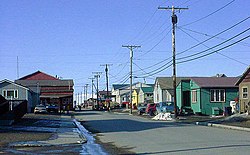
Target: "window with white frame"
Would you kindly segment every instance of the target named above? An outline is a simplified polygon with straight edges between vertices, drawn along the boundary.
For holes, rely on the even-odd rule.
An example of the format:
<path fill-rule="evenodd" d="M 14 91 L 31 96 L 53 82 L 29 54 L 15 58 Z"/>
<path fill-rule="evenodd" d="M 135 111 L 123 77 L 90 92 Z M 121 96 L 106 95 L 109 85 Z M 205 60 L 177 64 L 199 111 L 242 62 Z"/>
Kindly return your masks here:
<path fill-rule="evenodd" d="M 17 99 L 18 97 L 18 90 L 10 89 L 12 90 L 3 90 L 3 96 L 9 99 L 14 98 L 12 99 Z"/>
<path fill-rule="evenodd" d="M 247 99 L 248 97 L 248 88 L 246 87 L 242 87 L 242 97 L 243 99 Z"/>
<path fill-rule="evenodd" d="M 196 103 L 197 101 L 197 90 L 193 90 L 191 91 L 192 97 L 192 103 Z"/>
<path fill-rule="evenodd" d="M 223 89 L 211 89 L 210 92 L 210 96 L 211 94 L 210 98 L 211 102 L 225 102 L 225 90 Z"/>

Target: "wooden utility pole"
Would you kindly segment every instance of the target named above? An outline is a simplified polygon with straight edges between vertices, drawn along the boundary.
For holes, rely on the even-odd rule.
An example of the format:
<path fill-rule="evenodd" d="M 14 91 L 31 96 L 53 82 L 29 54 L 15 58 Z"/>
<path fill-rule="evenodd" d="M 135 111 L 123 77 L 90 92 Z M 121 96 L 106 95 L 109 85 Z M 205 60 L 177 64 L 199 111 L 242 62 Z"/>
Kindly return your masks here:
<path fill-rule="evenodd" d="M 176 54 L 175 49 L 175 28 L 177 21 L 177 16 L 175 14 L 175 10 L 186 10 L 189 8 L 182 8 L 171 6 L 173 7 L 158 7 L 158 9 L 171 10 L 172 10 L 172 44 L 173 60 L 173 87 L 174 95 L 173 93 L 174 97 L 174 103 L 175 119 L 177 116 L 177 106 L 176 89 L 176 65 L 175 58 Z"/>
<path fill-rule="evenodd" d="M 102 65 L 100 66 L 105 66 L 106 78 L 106 84 L 107 90 L 106 94 L 107 92 L 105 99 L 107 100 L 108 104 L 108 111 L 110 111 L 110 103 L 109 99 L 110 99 L 108 88 L 109 87 L 108 82 L 109 84 L 108 77 L 108 67 L 113 65 L 111 64 L 104 64 L 106 65 Z"/>
<path fill-rule="evenodd" d="M 133 49 L 138 48 L 142 47 L 141 46 L 131 45 L 125 45 L 127 46 L 123 45 L 121 46 L 124 47 L 125 47 L 129 49 L 130 51 L 130 114 L 132 114 L 132 70 L 133 56 Z"/>
<path fill-rule="evenodd" d="M 92 97 L 92 102 L 94 100 L 93 97 L 93 92 L 94 94 L 93 90 L 94 80 L 96 78 L 88 78 L 91 79 L 91 85 Z M 93 107 L 93 102 L 92 105 Z"/>
<path fill-rule="evenodd" d="M 97 102 L 97 110 L 99 110 L 99 93 L 98 84 L 100 76 L 102 73 L 103 72 L 91 72 L 96 75 L 93 76 L 96 78 L 97 82 L 97 89 L 96 87 L 97 94 L 97 100 L 96 98 Z"/>

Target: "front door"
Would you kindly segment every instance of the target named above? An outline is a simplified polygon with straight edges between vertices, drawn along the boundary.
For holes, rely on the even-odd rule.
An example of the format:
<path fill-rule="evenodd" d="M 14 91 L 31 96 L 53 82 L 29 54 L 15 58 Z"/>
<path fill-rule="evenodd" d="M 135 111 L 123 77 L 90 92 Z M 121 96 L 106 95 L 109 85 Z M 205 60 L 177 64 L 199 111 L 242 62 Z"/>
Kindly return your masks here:
<path fill-rule="evenodd" d="M 182 102 L 184 107 L 190 107 L 191 106 L 190 99 L 190 91 L 184 91 L 183 94 L 183 102 Z"/>

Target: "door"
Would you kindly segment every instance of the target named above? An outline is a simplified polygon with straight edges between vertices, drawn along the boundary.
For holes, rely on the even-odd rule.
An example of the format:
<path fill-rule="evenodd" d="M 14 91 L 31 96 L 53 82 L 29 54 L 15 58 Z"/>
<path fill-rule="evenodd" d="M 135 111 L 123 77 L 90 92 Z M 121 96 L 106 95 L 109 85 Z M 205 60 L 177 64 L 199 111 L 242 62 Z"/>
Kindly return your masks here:
<path fill-rule="evenodd" d="M 186 107 L 190 107 L 191 106 L 190 97 L 190 91 L 183 91 L 183 102 L 182 100 L 183 105 L 182 106 Z"/>

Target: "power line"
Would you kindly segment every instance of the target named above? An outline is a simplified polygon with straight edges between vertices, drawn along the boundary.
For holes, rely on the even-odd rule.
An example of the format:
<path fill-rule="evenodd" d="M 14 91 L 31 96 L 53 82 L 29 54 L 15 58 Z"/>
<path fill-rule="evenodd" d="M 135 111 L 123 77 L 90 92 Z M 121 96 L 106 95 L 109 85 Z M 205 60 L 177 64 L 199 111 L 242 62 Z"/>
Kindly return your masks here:
<path fill-rule="evenodd" d="M 185 30 L 198 34 L 208 37 L 212 37 L 214 36 L 206 33 L 200 32 L 193 30 L 183 27 L 177 27 L 183 30 Z M 250 47 L 250 45 L 249 45 L 246 43 L 242 42 L 238 44 L 241 44 L 239 45 Z M 213 37 L 220 40 L 227 40 L 225 38 L 217 37 Z"/>
<path fill-rule="evenodd" d="M 250 18 L 250 16 L 248 16 L 248 17 L 244 19 L 230 27 L 224 30 L 209 38 L 191 47 L 181 52 L 176 54 L 177 55 L 183 54 L 184 53 L 202 44 L 220 35 L 226 32 L 235 27 L 244 22 Z"/>
<path fill-rule="evenodd" d="M 230 38 L 225 41 L 210 48 L 200 52 L 186 56 L 176 59 L 178 60 L 184 59 L 198 55 L 210 50 L 223 44 L 228 42 L 233 39 L 245 33 L 250 30 L 250 28 L 247 29 L 240 33 Z"/>
<path fill-rule="evenodd" d="M 225 57 L 239 63 L 244 65 L 248 66 L 248 64 L 246 64 L 235 59 L 225 55 L 218 52 L 216 52 L 216 53 Z M 180 30 L 196 41 L 199 42 L 199 40 L 195 38 L 183 30 L 181 28 Z M 206 47 L 209 49 L 211 47 L 209 47 L 204 44 L 202 45 Z"/>
<path fill-rule="evenodd" d="M 232 46 L 250 37 L 250 35 L 247 36 L 229 45 L 223 47 L 219 49 L 209 53 L 205 54 L 201 56 L 186 60 L 179 62 L 176 63 L 179 64 L 191 61 L 202 58 L 203 57 L 207 56 L 222 50 Z"/>
<path fill-rule="evenodd" d="M 171 29 L 166 33 L 168 34 L 164 35 L 165 36 L 161 39 L 160 40 L 160 41 L 155 44 L 152 48 L 139 56 L 139 57 L 142 56 L 143 56 L 150 52 L 162 42 L 167 36 L 171 31 Z"/>
<path fill-rule="evenodd" d="M 216 13 L 225 8 L 234 2 L 236 0 L 233 0 L 231 1 L 225 5 L 211 13 L 201 18 L 187 24 L 181 25 L 183 26 L 187 26 L 193 24 L 202 20 L 209 17 L 210 16 Z"/>

